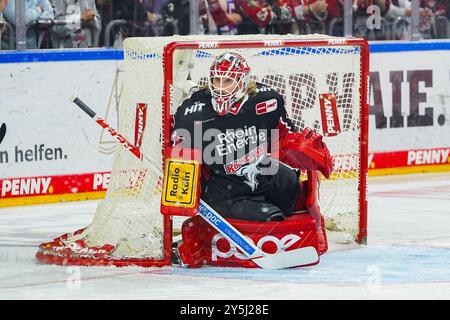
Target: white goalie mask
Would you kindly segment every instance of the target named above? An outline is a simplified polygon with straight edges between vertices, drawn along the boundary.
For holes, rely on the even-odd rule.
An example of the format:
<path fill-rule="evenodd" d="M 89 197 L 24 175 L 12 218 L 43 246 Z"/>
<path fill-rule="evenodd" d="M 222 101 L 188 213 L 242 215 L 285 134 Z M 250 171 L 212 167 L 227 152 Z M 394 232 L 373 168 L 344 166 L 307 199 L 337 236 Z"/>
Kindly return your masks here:
<path fill-rule="evenodd" d="M 226 115 L 233 106 L 233 105 L 244 97 L 247 91 L 249 80 L 250 69 L 247 63 L 243 57 L 236 53 L 224 53 L 217 57 L 211 66 L 208 84 L 212 95 L 212 103 L 215 111 L 220 115 Z"/>

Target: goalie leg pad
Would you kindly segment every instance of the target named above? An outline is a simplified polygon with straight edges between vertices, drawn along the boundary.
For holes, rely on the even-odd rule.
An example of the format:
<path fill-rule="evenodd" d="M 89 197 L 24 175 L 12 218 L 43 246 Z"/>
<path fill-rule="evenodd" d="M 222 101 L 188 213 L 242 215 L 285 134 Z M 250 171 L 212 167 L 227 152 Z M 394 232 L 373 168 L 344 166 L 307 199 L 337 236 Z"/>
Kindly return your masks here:
<path fill-rule="evenodd" d="M 204 264 L 215 266 L 232 267 L 259 268 L 256 264 L 238 249 L 232 242 L 228 240 L 214 229 L 199 216 L 195 216 L 185 221 L 182 228 L 182 233 L 183 241 L 179 248 L 180 257 L 184 265 L 193 268 L 200 267 Z M 259 249 L 268 254 L 273 254 L 282 253 L 301 248 L 308 247 L 312 247 L 319 253 L 319 242 L 315 219 L 308 213 L 294 215 L 281 222 L 261 222 L 226 219 L 245 236 L 252 240 Z"/>
<path fill-rule="evenodd" d="M 303 212 L 307 210 L 307 204 L 308 190 L 307 181 L 301 181 L 300 184 L 300 188 L 296 201 L 292 210 L 293 215 L 294 214 L 299 212 Z"/>
<path fill-rule="evenodd" d="M 317 192 L 318 188 L 318 178 L 317 174 L 311 174 L 308 181 L 304 181 L 300 182 L 300 191 L 297 198 L 292 214 L 293 215 L 304 212 L 307 210 L 311 216 L 315 218 L 318 236 L 319 250 L 319 254 L 321 255 L 327 252 L 328 248 L 328 243 L 326 234 L 325 223 L 324 218 L 319 207 L 317 197 L 313 194 L 308 194 Z"/>
<path fill-rule="evenodd" d="M 203 218 L 198 215 L 185 220 L 182 226 L 182 242 L 178 248 L 178 253 L 183 264 L 191 268 L 198 268 L 207 263 L 206 258 L 206 250 L 208 246 L 207 239 L 209 239 L 211 234 L 215 234 L 216 232 Z"/>

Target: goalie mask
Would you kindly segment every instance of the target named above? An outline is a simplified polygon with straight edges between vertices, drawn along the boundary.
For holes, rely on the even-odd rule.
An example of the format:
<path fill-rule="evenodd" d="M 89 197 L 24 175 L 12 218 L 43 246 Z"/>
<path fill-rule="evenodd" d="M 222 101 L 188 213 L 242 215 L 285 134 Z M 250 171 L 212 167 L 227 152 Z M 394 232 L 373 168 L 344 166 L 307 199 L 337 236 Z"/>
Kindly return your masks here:
<path fill-rule="evenodd" d="M 239 102 L 246 94 L 249 81 L 250 68 L 244 58 L 240 55 L 236 53 L 224 53 L 216 58 L 211 66 L 208 84 L 212 95 L 212 104 L 216 112 L 220 115 L 226 115 L 235 103 Z"/>

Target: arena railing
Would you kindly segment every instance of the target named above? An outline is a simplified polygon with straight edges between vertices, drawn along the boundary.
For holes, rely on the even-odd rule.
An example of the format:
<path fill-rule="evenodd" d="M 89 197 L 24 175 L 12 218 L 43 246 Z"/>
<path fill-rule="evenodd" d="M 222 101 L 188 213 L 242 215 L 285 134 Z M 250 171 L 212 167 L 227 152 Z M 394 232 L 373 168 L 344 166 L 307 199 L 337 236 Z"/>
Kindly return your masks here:
<path fill-rule="evenodd" d="M 27 26 L 27 33 L 30 28 L 34 28 L 37 42 L 37 48 L 40 48 L 44 35 L 45 37 L 45 32 L 49 32 L 53 38 L 57 39 L 59 44 L 62 39 L 52 28 L 55 26 L 63 26 L 74 25 L 75 23 L 74 21 L 64 20 L 38 20 Z M 98 43 L 99 36 L 96 34 L 96 39 L 94 39 L 94 43 Z M 82 22 L 79 28 L 83 29 Z"/>

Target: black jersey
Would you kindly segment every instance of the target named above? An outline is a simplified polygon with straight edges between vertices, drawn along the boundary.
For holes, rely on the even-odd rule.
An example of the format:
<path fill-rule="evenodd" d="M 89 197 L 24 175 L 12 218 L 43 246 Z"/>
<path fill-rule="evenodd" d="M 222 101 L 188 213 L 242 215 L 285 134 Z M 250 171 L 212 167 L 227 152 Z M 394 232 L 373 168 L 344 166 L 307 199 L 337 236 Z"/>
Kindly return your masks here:
<path fill-rule="evenodd" d="M 274 178 L 277 173 L 278 163 L 270 158 L 271 142 L 282 131 L 292 131 L 297 130 L 287 116 L 282 96 L 272 89 L 257 82 L 256 85 L 241 102 L 234 105 L 227 115 L 221 116 L 216 113 L 211 102 L 212 96 L 209 89 L 202 89 L 194 93 L 178 108 L 174 118 L 174 131 L 173 136 L 174 142 L 182 140 L 185 147 L 201 149 L 203 165 L 209 168 L 209 178 L 202 176 L 202 188 L 204 193 L 212 194 L 215 200 L 251 195 L 261 194 L 269 190 Z"/>

